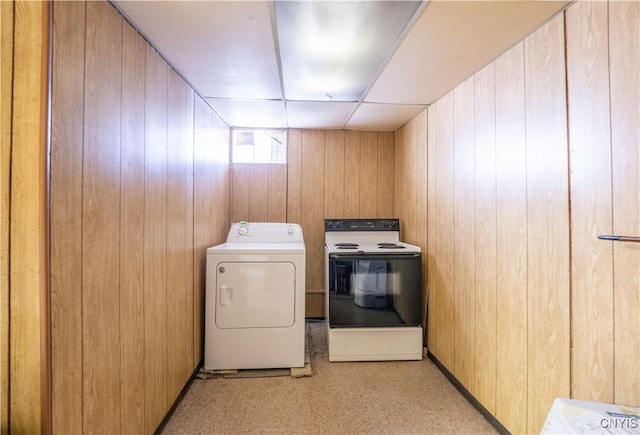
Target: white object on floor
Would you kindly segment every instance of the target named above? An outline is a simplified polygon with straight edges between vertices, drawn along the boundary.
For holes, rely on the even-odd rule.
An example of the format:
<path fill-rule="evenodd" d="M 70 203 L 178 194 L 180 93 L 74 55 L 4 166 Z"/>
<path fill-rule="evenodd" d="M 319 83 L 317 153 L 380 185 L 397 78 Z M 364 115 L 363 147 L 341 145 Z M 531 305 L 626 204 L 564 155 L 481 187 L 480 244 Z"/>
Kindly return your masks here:
<path fill-rule="evenodd" d="M 577 434 L 581 433 L 592 434 L 640 434 L 640 407 L 635 407 L 597 402 L 557 398 L 553 403 L 541 432 L 543 434 Z"/>
<path fill-rule="evenodd" d="M 304 367 L 305 346 L 305 247 L 301 228 L 298 224 L 280 223 L 236 223 L 231 227 L 226 243 L 208 248 L 206 263 L 205 335 L 204 369 L 210 370 L 276 368 Z"/>

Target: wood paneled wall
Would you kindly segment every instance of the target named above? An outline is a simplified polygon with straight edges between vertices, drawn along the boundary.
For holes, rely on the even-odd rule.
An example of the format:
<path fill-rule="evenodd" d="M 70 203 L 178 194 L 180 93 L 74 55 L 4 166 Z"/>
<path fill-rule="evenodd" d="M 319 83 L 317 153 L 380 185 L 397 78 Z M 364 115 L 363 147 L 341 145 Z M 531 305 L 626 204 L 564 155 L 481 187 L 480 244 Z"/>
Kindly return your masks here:
<path fill-rule="evenodd" d="M 48 2 L 3 2 L 0 7 L 1 21 L 1 114 L 0 127 L 2 165 L 0 171 L 1 212 L 0 315 L 1 392 L 0 399 L 1 433 L 39 433 L 48 431 L 50 415 L 48 342 L 49 330 L 48 318 L 47 205 L 47 111 L 49 24 L 50 11 Z"/>
<path fill-rule="evenodd" d="M 324 291 L 324 219 L 346 217 L 392 217 L 393 197 L 393 134 L 379 132 L 302 130 L 289 130 L 287 189 L 287 221 L 302 224 L 307 251 L 307 290 Z"/>
<path fill-rule="evenodd" d="M 569 234 L 567 226 L 569 218 L 565 66 L 563 17 L 560 16 L 525 40 L 524 68 L 525 72 L 525 104 L 527 179 L 527 273 L 528 292 L 527 309 L 528 328 L 527 335 L 528 352 L 527 369 L 528 373 L 527 428 L 528 432 L 540 430 L 554 398 L 570 395 L 569 382 L 570 348 L 569 325 L 570 308 L 569 289 Z"/>
<path fill-rule="evenodd" d="M 232 189 L 231 222 L 249 221 L 256 222 L 286 222 L 287 168 L 286 164 L 232 164 Z"/>
<path fill-rule="evenodd" d="M 571 282 L 573 363 L 571 367 L 571 392 L 574 397 L 590 400 L 640 405 L 640 244 L 613 243 L 596 239 L 598 234 L 640 235 L 640 5 L 636 2 L 578 2 L 567 11 L 567 50 L 571 179 L 571 235 L 572 241 Z"/>
<path fill-rule="evenodd" d="M 640 2 L 615 2 L 608 2 L 608 20 L 610 93 L 609 97 L 611 124 L 611 186 L 613 213 L 612 231 L 617 234 L 631 234 L 640 235 Z M 640 244 L 614 244 L 612 260 L 614 277 L 613 299 L 608 299 L 604 304 L 613 304 L 613 348 L 606 351 L 614 354 L 613 371 L 613 398 L 614 402 L 640 405 L 640 370 L 637 370 L 640 359 L 640 268 Z M 602 340 L 597 334 L 591 340 Z"/>
<path fill-rule="evenodd" d="M 205 266 L 207 248 L 225 241 L 229 230 L 230 188 L 229 159 L 229 130 L 201 98 L 196 98 L 194 112 L 193 135 L 193 224 L 193 306 L 186 309 L 193 309 L 193 361 L 197 363 L 203 359 L 204 330 Z"/>
<path fill-rule="evenodd" d="M 509 431 L 516 433 L 539 432 L 554 398 L 562 397 L 640 405 L 640 357 L 640 245 L 598 241 L 597 234 L 640 235 L 640 46 L 640 8 L 636 2 L 584 2 L 578 2 L 428 108 L 426 124 L 422 114 L 396 132 L 395 212 L 400 217 L 415 215 L 418 225 L 407 225 L 405 238 L 425 247 L 429 298 L 428 349 Z M 426 174 L 419 169 L 426 155 Z"/>
<path fill-rule="evenodd" d="M 423 250 L 422 262 L 424 271 L 428 270 L 428 257 L 425 251 L 427 240 L 426 234 L 427 200 L 426 190 L 428 185 L 427 176 L 430 172 L 427 169 L 426 143 L 427 125 L 427 112 L 423 112 L 410 121 L 401 129 L 394 132 L 394 163 L 393 204 L 395 213 L 390 214 L 400 219 L 401 225 L 401 239 L 405 242 L 421 246 Z M 427 275 L 423 274 L 423 318 L 426 312 L 428 294 L 426 285 Z M 425 338 L 428 330 L 425 326 Z"/>
<path fill-rule="evenodd" d="M 293 129 L 288 131 L 288 165 L 232 165 L 233 178 L 231 219 L 235 222 L 242 220 L 257 221 L 283 221 L 297 223 L 302 226 L 307 251 L 306 278 L 308 292 L 319 294 L 324 293 L 324 219 L 346 217 L 393 217 L 394 133 L 330 130 L 303 130 Z"/>
<path fill-rule="evenodd" d="M 527 361 L 528 357 L 528 308 L 528 287 L 524 284 L 528 281 L 527 208 L 527 156 L 525 86 L 524 43 L 520 43 L 495 61 L 496 98 L 496 225 L 498 229 L 496 245 L 497 273 L 501 282 L 496 288 L 496 300 L 500 303 L 496 313 L 496 331 L 509 331 L 509 333 L 498 333 L 496 339 L 496 349 L 497 355 L 510 357 L 496 359 L 496 391 L 496 406 L 495 415 L 514 433 L 526 433 L 528 385 Z"/>
<path fill-rule="evenodd" d="M 0 2 L 0 119 L 0 433 L 8 433 L 9 429 L 9 288 L 10 284 L 9 277 L 9 246 L 10 195 L 11 141 L 12 143 L 11 130 L 12 104 L 11 100 L 13 80 L 13 2 Z"/>
<path fill-rule="evenodd" d="M 107 2 L 58 2 L 54 3 L 51 165 L 51 297 L 52 425 L 55 433 L 153 433 L 202 358 L 205 248 L 221 242 L 229 223 L 228 129 L 193 91 Z"/>

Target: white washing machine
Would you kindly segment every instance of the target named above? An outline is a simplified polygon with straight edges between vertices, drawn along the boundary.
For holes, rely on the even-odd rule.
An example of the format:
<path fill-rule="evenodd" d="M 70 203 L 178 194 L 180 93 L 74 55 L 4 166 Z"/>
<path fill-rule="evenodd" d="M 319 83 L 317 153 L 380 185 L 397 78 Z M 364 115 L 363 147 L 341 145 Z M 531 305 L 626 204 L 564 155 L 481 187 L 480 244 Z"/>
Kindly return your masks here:
<path fill-rule="evenodd" d="M 232 224 L 226 243 L 208 248 L 206 262 L 205 339 L 204 368 L 212 370 L 303 367 L 305 342 L 305 248 L 301 227 L 297 224 L 283 223 L 242 223 Z"/>

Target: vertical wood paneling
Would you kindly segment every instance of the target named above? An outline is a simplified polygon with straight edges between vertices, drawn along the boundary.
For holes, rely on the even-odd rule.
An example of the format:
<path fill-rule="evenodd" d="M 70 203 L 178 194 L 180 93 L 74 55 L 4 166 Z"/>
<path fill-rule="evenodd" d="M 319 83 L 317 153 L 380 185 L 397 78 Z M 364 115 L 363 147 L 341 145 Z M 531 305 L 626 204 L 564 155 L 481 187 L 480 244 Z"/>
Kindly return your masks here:
<path fill-rule="evenodd" d="M 228 167 L 229 163 L 229 129 L 211 110 L 201 98 L 196 97 L 194 112 L 193 173 L 194 207 L 193 217 L 194 225 L 194 244 L 193 331 L 193 354 L 194 368 L 201 362 L 203 350 L 204 315 L 205 278 L 206 252 L 207 248 L 223 242 L 226 238 L 229 228 L 229 219 L 230 201 L 229 194 L 230 184 Z"/>
<path fill-rule="evenodd" d="M 378 184 L 377 161 L 378 160 L 377 153 L 377 132 L 361 132 L 360 156 L 359 185 L 360 217 L 375 217 L 377 210 L 377 190 Z"/>
<path fill-rule="evenodd" d="M 344 186 L 345 190 L 344 197 L 344 217 L 349 218 L 355 218 L 360 217 L 360 159 L 361 133 L 356 131 L 345 131 L 345 177 Z"/>
<path fill-rule="evenodd" d="M 195 129 L 194 92 L 180 79 L 130 25 L 124 23 L 109 3 L 55 2 L 51 166 L 51 231 L 52 395 L 52 425 L 54 432 L 95 433 L 153 433 L 202 358 L 204 274 L 204 250 L 227 235 L 229 221 L 228 128 L 200 99 Z M 36 358 L 24 358 L 30 379 L 37 379 Z M 40 432 L 33 426 L 26 430 L 25 420 L 15 417 L 15 431 Z M 40 415 L 41 408 L 32 396 L 28 406 Z M 18 382 L 15 392 L 27 391 Z M 47 183 L 31 177 L 41 187 Z M 85 38 L 85 7 L 88 32 Z"/>
<path fill-rule="evenodd" d="M 402 132 L 401 136 L 402 152 L 398 164 L 395 168 L 402 178 L 399 191 L 399 197 L 402 207 L 401 232 L 410 226 L 412 228 L 408 232 L 412 231 L 413 227 L 413 223 L 409 224 L 411 218 L 407 219 L 410 214 L 414 213 L 413 204 L 411 203 L 412 197 L 411 193 L 412 189 L 409 183 L 415 182 L 414 175 L 412 171 L 412 162 L 416 156 L 413 155 L 415 144 L 415 134 L 414 129 L 415 121 L 412 120 L 406 124 L 406 128 Z"/>
<path fill-rule="evenodd" d="M 403 132 L 402 137 L 402 141 L 403 157 L 400 162 L 398 169 L 403 178 L 402 185 L 400 191 L 400 199 L 403 205 L 403 214 L 401 222 L 401 232 L 409 242 L 413 241 L 412 238 L 415 232 L 416 220 L 415 216 L 416 212 L 416 204 L 415 200 L 416 196 L 416 163 L 416 128 L 417 120 L 414 119 L 407 123 L 406 128 Z"/>
<path fill-rule="evenodd" d="M 400 219 L 401 225 L 404 220 L 405 207 L 405 203 L 401 195 L 404 188 L 405 179 L 402 175 L 402 162 L 406 153 L 404 149 L 404 140 L 405 132 L 408 127 L 406 123 L 403 127 L 395 131 L 393 139 L 394 152 L 393 171 L 394 175 L 393 196 L 393 216 Z"/>
<path fill-rule="evenodd" d="M 325 132 L 325 181 L 324 216 L 328 218 L 338 218 L 344 216 L 345 198 L 345 132 L 338 130 Z"/>
<path fill-rule="evenodd" d="M 455 218 L 454 222 L 455 248 L 455 306 L 456 312 L 454 329 L 455 333 L 455 347 L 457 352 L 454 371 L 455 375 L 470 392 L 474 393 L 476 388 L 474 380 L 476 352 L 476 335 L 482 333 L 476 329 L 476 250 L 474 245 L 476 229 L 475 172 L 475 161 L 476 157 L 474 123 L 475 104 L 474 87 L 474 77 L 471 77 L 453 91 L 455 111 L 454 120 L 455 197 Z"/>
<path fill-rule="evenodd" d="M 144 213 L 144 288 L 145 356 L 145 431 L 152 431 L 167 411 L 167 365 L 166 354 L 167 320 L 166 316 L 167 308 L 167 129 L 167 81 L 168 67 L 151 47 L 147 46 L 146 50 L 145 115 L 145 190 Z"/>
<path fill-rule="evenodd" d="M 408 194 L 415 199 L 406 202 L 415 206 L 413 212 L 406 211 L 402 221 L 407 222 L 405 217 L 407 213 L 415 217 L 407 223 L 413 224 L 413 229 L 406 225 L 400 235 L 401 240 L 420 246 L 422 250 L 422 314 L 424 333 L 424 343 L 426 343 L 426 308 L 428 297 L 427 288 L 427 265 L 428 261 L 427 250 L 427 111 L 425 110 L 413 119 L 405 128 L 410 125 L 413 131 L 412 136 L 408 141 L 413 143 L 412 151 L 407 154 L 414 156 L 412 168 L 414 174 L 413 178 L 414 182 L 413 189 Z M 392 176 L 386 175 L 385 177 L 379 176 L 379 185 L 385 185 Z M 386 216 L 393 216 L 393 214 L 386 214 Z"/>
<path fill-rule="evenodd" d="M 613 207 L 613 234 L 640 235 L 640 2 L 609 2 L 609 52 L 610 60 L 611 124 Z M 614 403 L 640 405 L 640 371 L 637 366 L 640 359 L 640 322 L 638 314 L 640 310 L 640 245 L 628 243 L 615 243 L 613 260 L 614 276 L 614 378 Z"/>
<path fill-rule="evenodd" d="M 400 174 L 400 170 L 397 168 L 401 167 L 401 162 L 405 153 L 404 148 L 403 138 L 408 127 L 405 125 L 404 127 L 394 132 L 393 139 L 394 143 L 393 166 L 393 216 L 398 218 L 402 222 L 406 206 L 400 198 L 400 194 L 404 188 L 403 178 Z"/>
<path fill-rule="evenodd" d="M 301 178 L 302 192 L 301 222 L 303 226 L 306 249 L 306 283 L 307 289 L 316 290 L 324 290 L 324 268 L 323 263 L 324 253 L 323 249 L 324 243 L 324 223 L 323 219 L 324 201 L 324 169 L 325 165 L 324 158 L 324 132 L 320 130 L 303 130 L 302 135 L 302 159 L 304 166 Z"/>
<path fill-rule="evenodd" d="M 429 238 L 434 237 L 435 274 L 436 278 L 435 282 L 437 294 L 436 323 L 435 329 L 438 357 L 444 366 L 453 372 L 455 361 L 454 329 L 455 321 L 454 317 L 455 295 L 454 287 L 455 283 L 454 255 L 455 239 L 454 229 L 452 225 L 455 219 L 454 188 L 454 145 L 453 141 L 454 123 L 454 108 L 453 93 L 449 93 L 437 102 L 436 120 L 437 128 L 435 133 L 434 154 L 437 171 L 435 180 L 434 201 L 434 206 L 437 211 L 435 218 L 435 228 L 439 228 L 438 232 L 430 233 Z"/>
<path fill-rule="evenodd" d="M 396 130 L 393 139 L 394 150 L 392 164 L 387 169 L 393 171 L 393 178 L 380 174 L 378 181 L 379 189 L 391 189 L 387 184 L 389 179 L 393 179 L 393 187 L 392 191 L 394 207 L 390 214 L 380 216 L 382 217 L 397 217 L 400 221 L 400 239 L 408 243 L 418 244 L 418 238 L 421 229 L 426 239 L 426 208 L 423 216 L 418 215 L 421 204 L 419 200 L 421 192 L 426 204 L 426 181 L 424 186 L 420 186 L 419 166 L 424 165 L 424 177 L 426 177 L 426 112 L 409 121 L 400 129 Z M 423 264 L 427 263 L 426 245 L 421 245 L 423 249 Z M 420 132 L 423 128 L 425 143 L 420 142 Z M 379 154 L 378 158 L 379 166 L 382 159 L 387 159 Z M 423 284 L 427 278 L 426 273 L 423 273 Z M 426 337 L 427 329 L 424 324 L 424 332 Z M 423 301 L 427 300 L 427 295 L 423 295 Z M 383 205 L 379 204 L 379 213 Z M 421 160 L 420 152 L 425 159 Z M 384 133 L 379 133 L 380 139 Z M 421 187 L 425 188 L 422 192 Z"/>
<path fill-rule="evenodd" d="M 139 34 L 126 24 L 123 29 L 121 137 L 121 164 L 120 175 L 121 179 L 120 242 L 120 341 L 121 363 L 120 394 L 121 407 L 122 433 L 144 433 L 144 350 L 144 284 L 143 277 L 144 263 L 143 259 L 144 247 L 144 173 L 145 157 L 144 136 L 145 42 Z M 57 4 L 56 9 L 63 4 L 79 4 L 75 2 Z M 62 419 L 60 429 L 66 428 Z"/>
<path fill-rule="evenodd" d="M 426 110 L 427 116 L 427 218 L 427 250 L 421 254 L 427 257 L 427 282 L 428 290 L 427 313 L 427 329 L 426 333 L 428 349 L 435 355 L 438 350 L 436 336 L 436 328 L 440 328 L 436 318 L 439 306 L 438 293 L 436 290 L 438 279 L 435 256 L 436 248 L 435 242 L 437 234 L 436 228 L 437 220 L 435 180 L 437 175 L 436 155 L 435 151 L 436 145 L 436 132 L 438 127 L 436 123 L 436 110 L 435 106 L 431 106 Z"/>
<path fill-rule="evenodd" d="M 268 167 L 268 181 L 269 197 L 267 221 L 272 222 L 286 222 L 286 204 L 287 182 L 287 167 L 283 164 L 270 164 Z"/>
<path fill-rule="evenodd" d="M 393 133 L 385 132 L 378 132 L 378 139 L 377 166 L 378 182 L 377 191 L 378 195 L 377 200 L 377 217 L 382 218 L 388 218 L 394 216 L 393 210 L 394 206 L 393 198 L 394 188 L 394 145 Z M 424 149 L 426 154 L 426 142 L 424 142 Z M 426 133 L 426 124 L 425 126 L 425 135 Z M 426 175 L 426 167 L 424 172 Z"/>
<path fill-rule="evenodd" d="M 167 289 L 166 295 L 167 319 L 167 403 L 171 404 L 178 395 L 187 380 L 183 376 L 184 360 L 186 356 L 185 334 L 186 320 L 184 316 L 186 301 L 186 275 L 185 258 L 192 248 L 192 244 L 186 241 L 186 191 L 185 187 L 186 139 L 184 134 L 186 123 L 186 85 L 174 70 L 170 70 L 168 75 L 167 118 L 167 261 L 166 269 Z"/>
<path fill-rule="evenodd" d="M 119 331 L 120 285 L 119 278 L 120 224 L 120 114 L 122 19 L 108 3 L 95 2 L 86 4 L 87 31 L 86 36 L 84 145 L 83 166 L 83 256 L 82 281 L 84 292 L 82 300 L 83 328 L 83 430 L 87 432 L 120 432 L 120 420 L 112 416 L 120 416 L 120 401 L 111 399 L 120 395 L 120 342 Z"/>
<path fill-rule="evenodd" d="M 486 349 L 495 346 L 493 354 L 485 353 L 489 363 L 475 364 L 476 396 L 489 410 L 495 399 L 494 415 L 513 433 L 539 432 L 553 400 L 559 396 L 637 404 L 640 396 L 638 366 L 640 322 L 635 314 L 640 303 L 640 253 L 633 244 L 602 242 L 604 247 L 593 240 L 598 233 L 639 234 L 640 175 L 640 52 L 639 6 L 631 2 L 610 2 L 608 30 L 605 17 L 606 3 L 577 2 L 567 14 L 568 29 L 565 36 L 562 17 L 557 17 L 477 75 L 475 171 L 478 233 L 474 244 L 478 287 L 476 333 L 480 336 L 473 345 Z M 446 137 L 458 144 L 463 136 L 457 117 L 454 132 L 442 133 L 451 126 L 443 114 L 444 98 L 428 108 L 427 256 L 430 297 L 428 347 L 442 361 L 443 338 L 452 326 L 446 320 L 446 279 L 441 271 L 447 255 L 442 248 L 442 233 L 450 230 L 450 222 L 443 218 L 442 186 L 447 186 Z M 412 143 L 412 120 L 396 133 L 395 197 L 397 214 L 406 212 L 399 195 L 405 195 L 406 161 L 419 157 Z M 459 182 L 471 171 L 455 159 L 455 211 L 461 210 Z M 456 285 L 460 284 L 465 262 L 456 262 L 453 269 Z M 456 341 L 454 355 L 456 365 L 467 349 Z M 457 302 L 453 308 L 456 318 L 465 316 Z M 495 155 L 484 146 L 495 140 Z M 483 285 L 495 287 L 484 294 Z M 570 354 L 572 336 L 574 340 L 573 359 Z M 456 224 L 456 242 L 461 234 Z M 565 37 L 569 52 L 565 59 Z M 459 86 L 453 94 L 464 92 Z"/>
<path fill-rule="evenodd" d="M 527 248 L 526 159 L 524 81 L 524 48 L 521 42 L 495 62 L 496 104 L 496 215 L 497 228 L 496 247 L 497 262 L 496 325 L 497 330 L 496 345 L 496 417 L 511 433 L 526 433 L 527 401 Z"/>
<path fill-rule="evenodd" d="M 83 417 L 82 342 L 82 208 L 84 69 L 85 49 L 85 2 L 59 2 L 55 6 L 53 34 L 52 85 L 55 90 L 55 102 L 52 106 L 50 206 L 51 246 L 51 277 L 52 403 L 52 428 L 55 433 L 61 433 L 71 428 L 81 430 Z"/>
<path fill-rule="evenodd" d="M 475 357 L 476 371 L 481 369 L 484 374 L 475 378 L 475 395 L 490 412 L 495 413 L 496 359 L 496 207 L 496 198 L 495 183 L 496 179 L 495 146 L 495 100 L 494 67 L 490 64 L 475 75 L 475 125 L 476 131 L 475 176 L 476 214 L 475 212 L 476 251 L 483 253 L 476 256 L 475 268 L 476 291 L 476 330 Z"/>
<path fill-rule="evenodd" d="M 571 320 L 573 363 L 571 369 L 571 397 L 587 400 L 613 402 L 613 265 L 612 261 L 613 247 L 611 243 L 604 243 L 596 238 L 598 233 L 611 234 L 612 226 L 611 181 L 611 157 L 609 111 L 608 41 L 607 34 L 607 2 L 579 2 L 566 12 L 570 147 L 571 159 L 571 207 L 572 279 L 571 286 L 572 316 Z"/>
<path fill-rule="evenodd" d="M 415 234 L 413 238 L 413 243 L 426 248 L 427 231 L 427 227 L 426 223 L 427 219 L 427 126 L 427 113 L 424 111 L 415 118 L 415 161 L 415 178 L 416 182 L 415 189 L 416 216 L 415 223 Z M 426 275 L 424 275 L 422 280 L 426 280 Z M 427 259 L 424 257 L 423 262 Z"/>
<path fill-rule="evenodd" d="M 193 314 L 193 362 L 197 365 L 202 357 L 202 349 L 204 318 L 200 310 L 204 301 L 206 266 L 206 250 L 209 246 L 208 241 L 208 234 L 210 222 L 208 218 L 207 199 L 210 194 L 207 179 L 207 167 L 205 163 L 207 155 L 207 141 L 205 117 L 206 113 L 206 106 L 201 98 L 194 97 L 194 139 L 193 143 L 194 157 L 194 182 L 194 261 Z"/>
<path fill-rule="evenodd" d="M 528 407 L 527 432 L 539 432 L 555 397 L 568 397 L 570 393 L 569 382 L 569 240 L 567 227 L 568 219 L 568 180 L 565 71 L 564 62 L 563 16 L 556 18 L 525 40 L 525 83 L 527 140 L 528 284 Z"/>
<path fill-rule="evenodd" d="M 200 203 L 198 212 L 194 219 L 200 228 L 195 251 L 196 255 L 195 266 L 199 278 L 194 287 L 194 360 L 201 363 L 204 343 L 204 317 L 206 261 L 206 252 L 207 248 L 223 242 L 226 238 L 229 230 L 229 210 L 230 204 L 229 191 L 230 185 L 229 176 L 229 129 L 206 104 L 201 98 L 196 98 L 195 116 L 194 177 L 198 179 L 196 199 Z"/>
<path fill-rule="evenodd" d="M 230 154 L 230 131 L 229 126 L 220 119 L 214 111 L 209 108 L 208 114 L 211 121 L 213 150 L 211 156 L 211 160 L 215 161 L 215 176 L 212 180 L 215 194 L 211 203 L 214 210 L 214 236 L 213 243 L 220 243 L 226 240 L 230 226 L 229 216 L 230 200 L 230 162 L 229 158 Z"/>
<path fill-rule="evenodd" d="M 203 313 L 204 305 L 205 279 L 206 271 L 206 249 L 214 245 L 213 240 L 211 218 L 211 201 L 213 184 L 211 180 L 212 168 L 206 164 L 211 154 L 211 141 L 212 137 L 209 131 L 209 123 L 207 117 L 207 106 L 201 98 L 196 96 L 194 110 L 194 237 L 194 281 L 193 304 L 193 360 L 196 365 L 202 360 L 204 317 Z"/>
<path fill-rule="evenodd" d="M 12 120 L 10 216 L 9 278 L 10 288 L 9 300 L 10 308 L 9 343 L 9 397 L 10 433 L 38 433 L 50 430 L 49 361 L 47 351 L 49 327 L 46 309 L 48 304 L 47 267 L 47 218 L 46 187 L 48 183 L 46 167 L 46 119 L 47 113 L 46 100 L 49 35 L 49 5 L 45 2 L 30 2 L 16 1 L 14 5 Z"/>
<path fill-rule="evenodd" d="M 250 168 L 249 191 L 250 189 L 249 210 L 249 217 L 250 221 L 259 222 L 266 222 L 268 218 L 269 190 L 269 169 L 267 164 L 251 164 Z"/>
<path fill-rule="evenodd" d="M 185 358 L 184 377 L 185 379 L 189 378 L 193 371 L 199 363 L 199 360 L 194 360 L 194 291 L 195 287 L 194 280 L 194 257 L 192 254 L 196 249 L 194 238 L 194 144 L 194 109 L 195 95 L 192 89 L 188 87 L 185 97 L 185 113 L 186 125 L 184 133 L 186 150 L 185 157 L 186 223 L 185 239 L 190 249 L 186 252 L 185 263 L 186 282 L 185 291 L 185 314 L 186 324 L 184 333 L 185 349 L 186 354 Z"/>
<path fill-rule="evenodd" d="M 232 222 L 246 221 L 250 220 L 249 206 L 250 202 L 250 189 L 251 169 L 251 165 L 247 164 L 234 164 L 231 170 L 232 178 L 232 203 L 231 218 Z"/>
<path fill-rule="evenodd" d="M 404 205 L 404 211 L 403 218 L 401 222 L 401 233 L 404 239 L 409 243 L 415 243 L 415 239 L 417 220 L 417 181 L 418 179 L 416 171 L 417 167 L 417 137 L 418 119 L 413 119 L 407 124 L 407 128 L 403 135 L 403 147 L 405 154 L 400 165 L 400 170 L 403 177 L 403 185 L 401 191 L 401 200 Z"/>
<path fill-rule="evenodd" d="M 9 428 L 9 284 L 9 243 L 10 191 L 11 131 L 12 102 L 11 97 L 13 61 L 13 2 L 0 2 L 0 127 L 0 432 L 8 434 Z"/>
<path fill-rule="evenodd" d="M 246 221 L 261 222 L 286 222 L 287 206 L 287 166 L 282 164 L 234 164 L 231 170 L 232 176 L 232 188 L 231 201 L 232 205 L 231 218 L 232 222 Z"/>
<path fill-rule="evenodd" d="M 287 222 L 297 223 L 301 223 L 302 189 L 302 130 L 294 130 L 288 131 L 287 174 Z"/>

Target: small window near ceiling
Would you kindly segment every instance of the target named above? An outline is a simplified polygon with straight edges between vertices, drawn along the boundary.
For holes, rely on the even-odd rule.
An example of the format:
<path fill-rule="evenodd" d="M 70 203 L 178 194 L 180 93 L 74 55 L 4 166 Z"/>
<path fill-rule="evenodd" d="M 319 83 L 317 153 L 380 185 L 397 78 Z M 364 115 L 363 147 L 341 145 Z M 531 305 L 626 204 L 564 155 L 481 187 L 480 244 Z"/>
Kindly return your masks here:
<path fill-rule="evenodd" d="M 287 136 L 285 129 L 250 129 L 232 128 L 232 163 L 286 163 Z"/>

